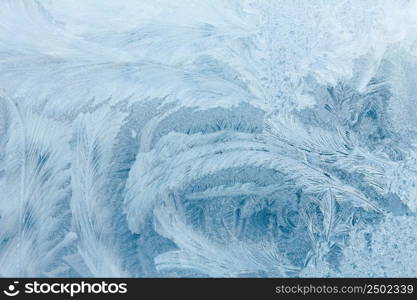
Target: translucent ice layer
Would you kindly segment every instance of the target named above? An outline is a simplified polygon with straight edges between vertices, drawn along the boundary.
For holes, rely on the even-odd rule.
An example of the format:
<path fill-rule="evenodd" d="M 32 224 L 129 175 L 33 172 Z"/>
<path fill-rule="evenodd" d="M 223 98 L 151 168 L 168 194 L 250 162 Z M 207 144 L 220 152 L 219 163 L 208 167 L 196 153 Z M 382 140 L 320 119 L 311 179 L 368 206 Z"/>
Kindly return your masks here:
<path fill-rule="evenodd" d="M 9 277 L 291 277 L 298 276 L 341 277 L 417 276 L 417 215 L 417 2 L 405 0 L 229 0 L 145 1 L 129 0 L 0 0 L 0 276 Z"/>

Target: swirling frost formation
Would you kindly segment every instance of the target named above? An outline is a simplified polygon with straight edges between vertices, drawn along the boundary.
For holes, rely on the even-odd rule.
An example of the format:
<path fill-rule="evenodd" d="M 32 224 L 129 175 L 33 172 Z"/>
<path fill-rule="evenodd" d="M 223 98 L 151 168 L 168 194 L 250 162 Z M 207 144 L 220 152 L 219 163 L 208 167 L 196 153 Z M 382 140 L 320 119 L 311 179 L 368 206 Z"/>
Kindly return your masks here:
<path fill-rule="evenodd" d="M 0 0 L 0 276 L 200 277 L 347 276 L 416 276 L 417 176 L 417 2 L 404 0 L 316 0 L 229 0 L 146 1 L 52 0 Z"/>

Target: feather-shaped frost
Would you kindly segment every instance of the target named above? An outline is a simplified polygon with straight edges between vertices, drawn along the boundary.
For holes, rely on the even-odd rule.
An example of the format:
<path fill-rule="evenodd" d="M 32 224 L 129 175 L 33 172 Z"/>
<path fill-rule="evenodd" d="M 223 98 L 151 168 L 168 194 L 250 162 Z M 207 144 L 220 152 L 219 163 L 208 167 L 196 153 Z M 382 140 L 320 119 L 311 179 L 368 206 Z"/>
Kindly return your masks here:
<path fill-rule="evenodd" d="M 123 259 L 116 244 L 120 241 L 117 228 L 118 224 L 114 224 L 113 216 L 116 212 L 115 204 L 110 201 L 107 194 L 107 179 L 111 170 L 112 158 L 112 148 L 121 125 L 124 115 L 111 109 L 104 109 L 92 114 L 82 114 L 74 121 L 73 148 L 73 155 L 71 169 L 73 186 L 71 204 L 71 210 L 73 214 L 73 225 L 79 237 L 78 254 L 90 272 L 89 276 L 112 277 L 128 277 L 129 273 L 123 263 Z M 77 262 L 73 256 L 67 260 Z"/>
<path fill-rule="evenodd" d="M 343 276 L 368 276 L 413 275 L 409 268 L 396 267 L 377 255 L 383 253 L 391 257 L 396 245 L 405 245 L 395 264 L 410 266 L 412 242 L 410 231 L 417 211 L 417 143 L 415 106 L 417 7 L 414 1 L 372 0 L 313 1 L 231 0 L 144 1 L 2 0 L 0 4 L 0 244 L 0 276 L 65 276 L 131 277 Z M 379 262 L 381 268 L 367 268 L 359 257 Z M 384 249 L 382 241 L 388 237 L 388 248 Z M 408 232 L 401 236 L 398 228 Z"/>
<path fill-rule="evenodd" d="M 15 100 L 6 96 L 1 97 L 2 118 L 5 122 L 3 148 L 4 152 L 0 166 L 2 175 L 1 196 L 1 228 L 0 233 L 1 241 L 0 254 L 1 267 L 0 275 L 5 276 L 58 276 L 67 272 L 69 268 L 64 263 L 63 256 L 68 253 L 70 244 L 76 240 L 77 235 L 70 231 L 69 220 L 71 213 L 68 204 L 71 194 L 70 184 L 71 180 L 69 169 L 70 165 L 69 134 L 62 125 L 47 119 L 41 115 L 20 107 Z"/>

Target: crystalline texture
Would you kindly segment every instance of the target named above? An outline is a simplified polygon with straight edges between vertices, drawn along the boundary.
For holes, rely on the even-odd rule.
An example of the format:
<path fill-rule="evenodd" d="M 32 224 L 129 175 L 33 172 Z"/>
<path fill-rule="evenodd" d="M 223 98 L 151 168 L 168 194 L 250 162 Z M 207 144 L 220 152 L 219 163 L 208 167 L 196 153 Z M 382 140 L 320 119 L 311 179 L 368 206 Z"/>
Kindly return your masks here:
<path fill-rule="evenodd" d="M 319 276 L 345 277 L 416 276 L 415 251 L 417 243 L 414 233 L 417 209 L 417 117 L 415 113 L 417 56 L 417 2 L 404 0 L 280 1 L 259 0 L 119 1 L 77 0 L 1 0 L 0 5 L 0 277 L 42 276 L 47 277 L 268 277 Z"/>

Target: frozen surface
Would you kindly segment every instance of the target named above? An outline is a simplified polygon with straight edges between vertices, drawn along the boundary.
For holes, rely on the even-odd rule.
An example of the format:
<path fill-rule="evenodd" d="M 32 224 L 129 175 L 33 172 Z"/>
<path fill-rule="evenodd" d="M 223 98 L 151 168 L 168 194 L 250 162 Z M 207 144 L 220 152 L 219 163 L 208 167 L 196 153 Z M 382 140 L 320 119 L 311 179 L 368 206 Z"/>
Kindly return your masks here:
<path fill-rule="evenodd" d="M 348 277 L 417 276 L 417 109 L 417 2 L 404 0 L 303 0 L 189 0 L 185 1 L 85 0 L 0 0 L 0 276 L 195 277 L 289 277 L 297 276 Z"/>

